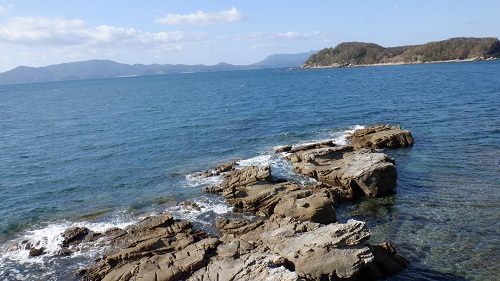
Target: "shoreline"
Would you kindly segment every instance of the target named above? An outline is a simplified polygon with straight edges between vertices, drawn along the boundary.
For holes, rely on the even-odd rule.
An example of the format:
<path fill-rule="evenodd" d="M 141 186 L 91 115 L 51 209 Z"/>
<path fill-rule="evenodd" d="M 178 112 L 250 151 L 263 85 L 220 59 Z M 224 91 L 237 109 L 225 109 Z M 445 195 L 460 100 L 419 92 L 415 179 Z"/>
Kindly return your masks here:
<path fill-rule="evenodd" d="M 412 65 L 432 64 L 449 63 L 458 63 L 471 62 L 492 61 L 496 61 L 500 60 L 500 58 L 491 57 L 489 58 L 481 58 L 477 57 L 477 58 L 466 59 L 460 60 L 461 59 L 447 60 L 439 61 L 417 62 L 395 62 L 381 63 L 371 64 L 341 65 L 339 64 L 335 65 L 325 66 L 305 67 L 301 66 L 297 68 L 291 68 L 287 70 L 298 70 L 319 69 L 342 68 L 353 68 L 366 67 L 389 66 Z"/>

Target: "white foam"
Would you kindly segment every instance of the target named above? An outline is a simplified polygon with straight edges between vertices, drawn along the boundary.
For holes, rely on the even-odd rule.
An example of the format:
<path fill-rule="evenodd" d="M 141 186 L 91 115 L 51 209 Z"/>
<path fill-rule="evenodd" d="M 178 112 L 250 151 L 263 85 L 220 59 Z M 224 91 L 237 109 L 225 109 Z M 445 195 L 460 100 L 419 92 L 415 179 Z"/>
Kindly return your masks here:
<path fill-rule="evenodd" d="M 51 224 L 46 227 L 29 231 L 24 235 L 18 239 L 12 241 L 6 249 L 1 249 L 0 254 L 0 266 L 7 260 L 14 261 L 22 264 L 27 263 L 32 263 L 43 264 L 46 258 L 58 255 L 63 241 L 62 233 L 67 229 L 71 227 L 86 227 L 95 232 L 104 232 L 109 229 L 114 227 L 123 228 L 133 223 L 135 220 L 128 219 L 126 220 L 117 220 L 110 222 L 59 222 Z M 29 249 L 26 249 L 27 242 L 31 244 L 33 248 L 44 248 L 45 254 L 40 256 L 34 257 L 29 257 Z M 74 249 L 75 251 L 72 255 L 80 255 L 78 249 Z"/>
<path fill-rule="evenodd" d="M 237 161 L 238 166 L 241 168 L 249 166 L 258 166 L 269 165 L 272 156 L 269 154 L 265 155 L 260 155 L 252 158 L 246 159 L 241 160 Z"/>
<path fill-rule="evenodd" d="M 186 181 L 185 182 L 188 187 L 198 187 L 215 186 L 220 185 L 222 182 L 222 177 L 220 176 L 203 177 L 196 174 L 190 174 L 185 177 Z"/>
<path fill-rule="evenodd" d="M 206 225 L 210 225 L 218 218 L 225 214 L 229 213 L 233 211 L 233 207 L 225 202 L 220 198 L 210 198 L 203 196 L 192 201 L 196 204 L 195 206 L 185 205 L 180 205 L 171 207 L 166 209 L 173 214 L 175 218 L 200 223 Z"/>
<path fill-rule="evenodd" d="M 360 125 L 357 125 L 349 127 L 349 129 L 340 132 L 332 133 L 333 137 L 334 135 L 333 141 L 335 144 L 340 145 L 348 145 L 348 142 L 346 138 L 349 135 L 353 133 L 357 130 L 363 129 L 366 127 L 361 125 Z"/>

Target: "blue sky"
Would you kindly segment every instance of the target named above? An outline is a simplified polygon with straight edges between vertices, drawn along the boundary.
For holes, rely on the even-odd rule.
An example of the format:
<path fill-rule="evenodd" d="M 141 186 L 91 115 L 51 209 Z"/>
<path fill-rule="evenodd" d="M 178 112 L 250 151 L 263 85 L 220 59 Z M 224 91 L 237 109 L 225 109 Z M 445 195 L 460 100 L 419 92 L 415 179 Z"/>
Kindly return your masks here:
<path fill-rule="evenodd" d="M 293 0 L 257 1 L 194 0 L 178 1 L 143 0 L 139 1 L 95 0 L 78 1 L 60 0 L 0 0 L 0 72 L 6 71 L 20 65 L 37 67 L 60 63 L 93 59 L 109 59 L 124 63 L 197 64 L 213 65 L 222 62 L 234 64 L 248 64 L 257 62 L 272 54 L 298 53 L 330 47 L 346 41 L 374 42 L 385 47 L 417 44 L 457 37 L 500 37 L 500 0 L 405 0 L 297 1 Z"/>

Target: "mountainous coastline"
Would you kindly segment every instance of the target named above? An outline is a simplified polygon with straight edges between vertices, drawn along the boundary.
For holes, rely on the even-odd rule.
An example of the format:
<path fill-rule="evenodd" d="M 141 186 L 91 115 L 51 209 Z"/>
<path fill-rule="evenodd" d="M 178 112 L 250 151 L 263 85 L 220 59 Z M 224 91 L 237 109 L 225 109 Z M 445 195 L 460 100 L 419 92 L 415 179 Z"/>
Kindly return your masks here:
<path fill-rule="evenodd" d="M 424 63 L 444 61 L 452 61 L 496 59 L 500 58 L 500 41 L 496 38 L 470 38 L 460 37 L 418 45 L 394 47 L 387 48 L 373 43 L 355 42 L 345 42 L 340 44 L 334 48 L 326 48 L 321 50 L 317 53 L 310 56 L 300 68 L 346 67 L 351 66 L 386 64 L 397 64 Z"/>
<path fill-rule="evenodd" d="M 153 64 L 149 65 L 137 64 L 132 65 L 120 63 L 109 60 L 92 60 L 59 64 L 42 67 L 34 67 L 20 66 L 6 72 L 0 73 L 0 84 L 8 84 L 42 82 L 90 79 L 119 77 L 130 76 L 143 76 L 173 74 L 195 72 L 204 72 L 223 71 L 267 68 L 298 67 L 309 57 L 317 51 L 311 51 L 306 53 L 294 54 L 278 54 L 272 55 L 261 61 L 250 65 L 234 65 L 222 62 L 216 65 L 209 66 L 200 64 L 196 65 L 170 64 Z"/>

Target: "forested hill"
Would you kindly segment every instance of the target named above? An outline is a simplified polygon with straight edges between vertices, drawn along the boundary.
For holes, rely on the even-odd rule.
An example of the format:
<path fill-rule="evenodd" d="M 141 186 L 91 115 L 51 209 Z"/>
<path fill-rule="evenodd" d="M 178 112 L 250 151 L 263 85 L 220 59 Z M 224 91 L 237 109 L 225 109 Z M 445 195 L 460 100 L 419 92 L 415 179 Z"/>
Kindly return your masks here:
<path fill-rule="evenodd" d="M 317 53 L 310 56 L 300 68 L 338 67 L 379 64 L 414 63 L 420 63 L 455 60 L 466 60 L 500 58 L 500 41 L 496 38 L 488 37 L 490 38 L 453 38 L 446 40 L 419 45 L 395 47 L 386 48 L 376 44 L 359 42 L 348 42 L 342 43 L 334 48 L 326 48 L 321 50 Z"/>

